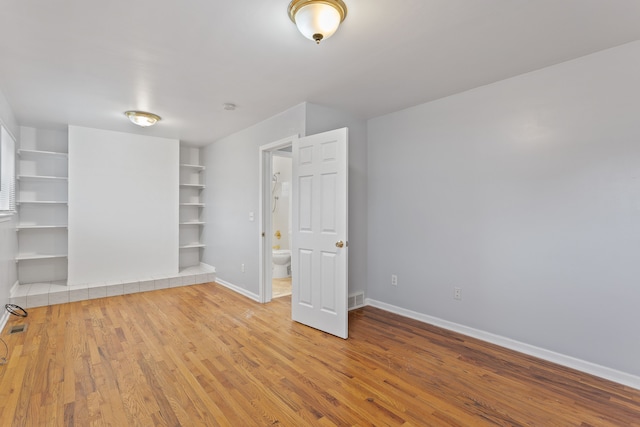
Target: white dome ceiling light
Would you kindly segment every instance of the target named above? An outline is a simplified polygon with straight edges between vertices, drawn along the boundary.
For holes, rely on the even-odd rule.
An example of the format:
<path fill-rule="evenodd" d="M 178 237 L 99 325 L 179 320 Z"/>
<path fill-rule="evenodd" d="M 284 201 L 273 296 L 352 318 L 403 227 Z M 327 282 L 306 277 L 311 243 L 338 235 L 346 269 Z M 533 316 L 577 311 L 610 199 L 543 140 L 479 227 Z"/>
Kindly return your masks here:
<path fill-rule="evenodd" d="M 318 44 L 323 40 L 332 36 L 337 30 L 340 24 L 345 18 L 347 14 L 347 8 L 345 4 L 342 0 L 292 0 L 288 7 L 289 18 L 294 22 L 301 33 L 307 38 L 314 41 Z"/>
<path fill-rule="evenodd" d="M 148 127 L 153 125 L 160 121 L 161 117 L 155 114 L 147 112 L 130 110 L 124 113 L 129 119 L 133 123 L 139 126 L 144 127 Z"/>

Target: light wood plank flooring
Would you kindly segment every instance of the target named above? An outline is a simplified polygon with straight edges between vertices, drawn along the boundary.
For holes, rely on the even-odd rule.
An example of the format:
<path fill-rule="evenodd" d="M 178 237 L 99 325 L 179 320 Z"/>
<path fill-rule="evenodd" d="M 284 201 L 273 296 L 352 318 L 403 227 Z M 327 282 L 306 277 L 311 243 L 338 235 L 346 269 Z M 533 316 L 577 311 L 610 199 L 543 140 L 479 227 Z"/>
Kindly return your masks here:
<path fill-rule="evenodd" d="M 528 426 L 640 426 L 640 391 L 622 386 L 370 307 L 350 312 L 349 341 L 336 338 L 290 321 L 290 296 L 262 306 L 218 285 L 206 284 L 30 309 L 28 319 L 11 318 L 8 327 L 21 323 L 29 323 L 25 333 L 3 336 L 9 346 L 9 364 L 0 367 L 0 426 L 335 426 L 473 426 L 477 425 Z"/>

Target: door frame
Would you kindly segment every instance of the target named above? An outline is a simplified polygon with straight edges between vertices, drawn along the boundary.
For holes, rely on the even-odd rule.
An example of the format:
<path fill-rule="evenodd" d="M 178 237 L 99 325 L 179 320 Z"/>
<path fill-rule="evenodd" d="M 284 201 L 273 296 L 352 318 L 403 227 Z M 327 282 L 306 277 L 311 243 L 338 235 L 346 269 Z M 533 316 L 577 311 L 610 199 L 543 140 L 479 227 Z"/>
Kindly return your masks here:
<path fill-rule="evenodd" d="M 273 173 L 272 160 L 274 152 L 282 149 L 288 146 L 292 146 L 294 142 L 300 137 L 296 134 L 268 144 L 263 145 L 259 147 L 259 217 L 260 221 L 258 238 L 259 242 L 259 303 L 269 303 L 272 298 L 272 269 L 270 268 L 272 264 L 272 223 L 271 200 L 271 180 Z"/>

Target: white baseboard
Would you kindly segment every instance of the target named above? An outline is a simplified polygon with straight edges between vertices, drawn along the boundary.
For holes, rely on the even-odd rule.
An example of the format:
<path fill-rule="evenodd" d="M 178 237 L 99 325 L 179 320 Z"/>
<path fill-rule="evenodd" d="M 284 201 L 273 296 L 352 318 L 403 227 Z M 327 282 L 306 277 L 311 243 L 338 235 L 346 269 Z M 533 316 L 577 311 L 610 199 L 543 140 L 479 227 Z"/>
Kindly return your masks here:
<path fill-rule="evenodd" d="M 224 280 L 218 277 L 216 277 L 216 283 L 218 283 L 236 292 L 253 300 L 257 302 L 260 302 L 259 297 L 257 294 L 250 292 L 245 289 Z"/>
<path fill-rule="evenodd" d="M 426 323 L 478 339 L 551 362 L 602 378 L 640 390 L 640 377 L 569 356 L 558 353 L 487 332 L 462 325 L 435 317 L 416 312 L 371 299 L 367 298 L 365 304 L 374 307 Z"/>

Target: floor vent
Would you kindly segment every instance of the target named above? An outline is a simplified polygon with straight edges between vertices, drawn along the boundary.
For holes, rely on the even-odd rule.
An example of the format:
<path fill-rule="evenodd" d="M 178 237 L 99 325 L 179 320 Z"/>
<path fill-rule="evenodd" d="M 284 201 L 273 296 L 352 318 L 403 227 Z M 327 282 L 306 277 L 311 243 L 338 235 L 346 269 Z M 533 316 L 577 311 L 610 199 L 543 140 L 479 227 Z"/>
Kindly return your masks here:
<path fill-rule="evenodd" d="M 13 334 L 25 332 L 27 328 L 27 324 L 23 324 L 21 325 L 16 325 L 11 327 L 9 331 L 9 334 Z"/>
<path fill-rule="evenodd" d="M 349 310 L 360 308 L 364 306 L 364 294 L 363 292 L 359 292 L 349 296 L 348 301 L 348 306 Z"/>

